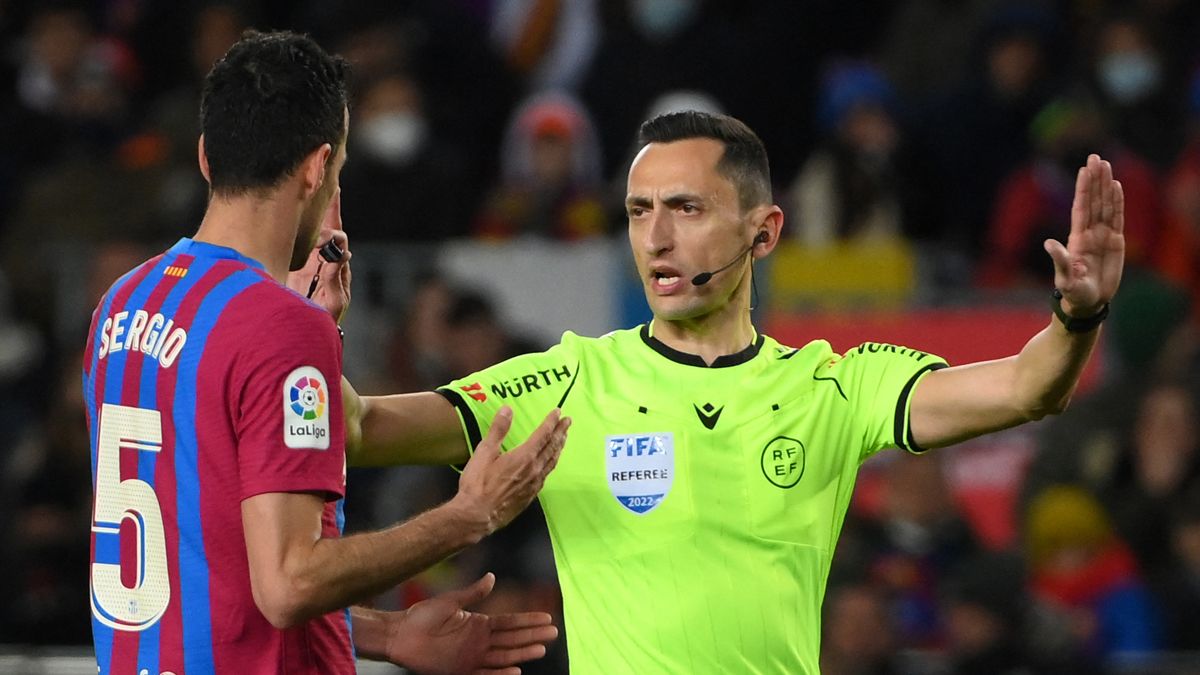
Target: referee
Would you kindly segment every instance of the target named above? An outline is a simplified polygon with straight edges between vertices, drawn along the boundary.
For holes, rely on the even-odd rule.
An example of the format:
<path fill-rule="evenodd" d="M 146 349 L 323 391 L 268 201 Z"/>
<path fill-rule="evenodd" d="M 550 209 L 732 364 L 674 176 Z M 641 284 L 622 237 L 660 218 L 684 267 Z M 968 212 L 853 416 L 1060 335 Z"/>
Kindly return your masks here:
<path fill-rule="evenodd" d="M 917 453 L 1063 411 L 1093 347 L 1124 267 L 1123 192 L 1108 163 L 1093 154 L 1079 171 L 1067 245 L 1045 242 L 1055 266 L 1054 315 L 1016 356 L 950 368 L 936 355 L 893 345 L 866 343 L 839 355 L 822 339 L 797 348 L 758 333 L 750 319 L 751 262 L 769 254 L 778 242 L 785 215 L 772 200 L 767 154 L 759 138 L 744 124 L 729 117 L 686 112 L 656 117 L 641 126 L 639 152 L 629 172 L 626 204 L 630 244 L 654 318 L 649 324 L 593 339 L 569 333 L 544 353 L 521 356 L 463 378 L 433 393 L 359 398 L 348 388 L 351 438 L 361 429 L 361 441 L 349 450 L 351 464 L 462 463 L 503 404 L 513 407 L 512 438 L 525 437 L 556 406 L 576 421 L 558 465 L 539 495 L 549 524 L 563 595 L 571 668 L 576 675 L 671 673 L 818 673 L 821 605 L 830 564 L 860 464 L 875 452 L 893 446 Z"/>

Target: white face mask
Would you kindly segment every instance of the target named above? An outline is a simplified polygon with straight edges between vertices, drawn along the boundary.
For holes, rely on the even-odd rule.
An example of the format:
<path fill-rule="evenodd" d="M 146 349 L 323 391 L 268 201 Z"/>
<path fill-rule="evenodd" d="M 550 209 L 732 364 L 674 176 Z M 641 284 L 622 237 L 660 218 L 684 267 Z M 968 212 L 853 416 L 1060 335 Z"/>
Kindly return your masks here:
<path fill-rule="evenodd" d="M 1156 89 L 1160 81 L 1161 69 L 1159 63 L 1152 55 L 1142 52 L 1121 52 L 1104 56 L 1099 65 L 1099 80 L 1105 91 L 1116 101 L 1123 104 L 1137 103 Z"/>
<path fill-rule="evenodd" d="M 382 162 L 392 166 L 404 166 L 412 161 L 424 145 L 428 134 L 428 125 L 422 117 L 412 112 L 396 112 L 377 116 L 360 123 L 357 128 L 356 133 L 359 144 L 364 152 Z"/>
<path fill-rule="evenodd" d="M 654 38 L 669 38 L 674 36 L 687 26 L 697 10 L 697 0 L 630 0 L 630 15 L 633 23 L 644 36 Z"/>

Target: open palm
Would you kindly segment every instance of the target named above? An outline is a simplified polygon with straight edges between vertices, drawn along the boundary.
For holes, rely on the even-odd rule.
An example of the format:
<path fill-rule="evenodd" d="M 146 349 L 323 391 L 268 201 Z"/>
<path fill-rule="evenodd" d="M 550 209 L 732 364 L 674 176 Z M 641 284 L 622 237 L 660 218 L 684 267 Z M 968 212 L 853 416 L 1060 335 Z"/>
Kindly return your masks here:
<path fill-rule="evenodd" d="M 1124 195 L 1120 182 L 1114 179 L 1110 163 L 1093 153 L 1078 173 L 1071 215 L 1071 229 L 1065 246 L 1054 239 L 1047 239 L 1043 246 L 1053 259 L 1055 270 L 1055 285 L 1063 294 L 1063 308 L 1070 315 L 1083 318 L 1095 315 L 1116 293 L 1123 271 L 1125 248 L 1124 233 Z"/>

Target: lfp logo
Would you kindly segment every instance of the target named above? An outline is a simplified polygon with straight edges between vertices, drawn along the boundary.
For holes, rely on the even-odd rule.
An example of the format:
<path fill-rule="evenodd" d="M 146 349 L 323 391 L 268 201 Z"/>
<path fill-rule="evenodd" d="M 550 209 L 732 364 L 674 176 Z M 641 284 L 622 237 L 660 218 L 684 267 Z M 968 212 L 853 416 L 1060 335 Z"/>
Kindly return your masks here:
<path fill-rule="evenodd" d="M 327 406 L 328 386 L 322 373 L 317 368 L 310 366 L 300 366 L 287 375 L 282 382 L 283 435 L 286 448 L 305 449 L 327 450 L 330 445 L 330 416 Z"/>
<path fill-rule="evenodd" d="M 321 417 L 324 413 L 326 401 L 326 395 L 319 380 L 312 377 L 301 376 L 291 386 L 290 393 L 291 407 L 294 413 L 303 420 L 310 421 Z"/>

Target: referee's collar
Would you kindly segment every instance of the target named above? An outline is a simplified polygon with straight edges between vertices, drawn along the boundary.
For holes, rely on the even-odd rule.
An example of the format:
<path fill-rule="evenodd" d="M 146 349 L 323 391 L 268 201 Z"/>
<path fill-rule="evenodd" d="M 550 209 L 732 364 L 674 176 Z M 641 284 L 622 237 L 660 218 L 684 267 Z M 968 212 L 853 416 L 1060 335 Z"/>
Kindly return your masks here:
<path fill-rule="evenodd" d="M 765 340 L 764 335 L 758 334 L 753 342 L 745 348 L 738 352 L 717 357 L 710 366 L 698 355 L 684 352 L 674 349 L 651 335 L 650 330 L 650 323 L 641 325 L 640 336 L 643 342 L 652 349 L 669 360 L 685 365 L 706 368 L 719 368 L 735 366 L 752 360 L 759 352 Z"/>

